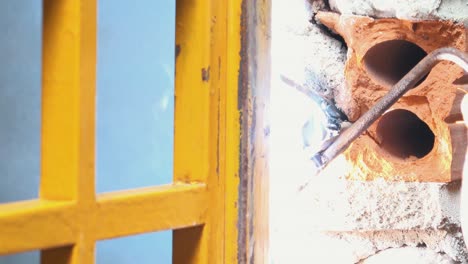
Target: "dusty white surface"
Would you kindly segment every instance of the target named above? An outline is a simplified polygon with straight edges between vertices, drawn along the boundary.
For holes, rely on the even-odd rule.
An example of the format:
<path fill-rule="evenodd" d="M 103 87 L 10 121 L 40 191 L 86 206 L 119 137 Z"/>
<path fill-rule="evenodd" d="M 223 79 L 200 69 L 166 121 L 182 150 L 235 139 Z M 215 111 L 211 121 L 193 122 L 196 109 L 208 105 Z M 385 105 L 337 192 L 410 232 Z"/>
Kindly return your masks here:
<path fill-rule="evenodd" d="M 272 45 L 274 59 L 273 63 L 278 73 L 286 75 L 296 82 L 320 93 L 327 97 L 333 97 L 334 90 L 340 90 L 344 83 L 344 69 L 346 57 L 346 48 L 342 43 L 335 39 L 324 34 L 322 30 L 316 25 L 310 24 L 311 14 L 303 0 L 296 0 L 294 1 L 276 1 L 273 5 L 273 26 Z"/>
<path fill-rule="evenodd" d="M 402 19 L 439 19 L 452 20 L 465 23 L 465 25 L 468 25 L 468 1 L 464 0 L 420 0 L 416 1 L 400 0 L 389 1 L 387 0 L 355 0 L 351 1 L 347 0 L 330 0 L 330 5 L 333 10 L 343 14 L 352 14 L 376 17 L 394 17 Z"/>
<path fill-rule="evenodd" d="M 390 248 L 425 246 L 429 255 L 443 252 L 450 259 L 464 262 L 467 258 L 461 233 L 456 231 L 459 224 L 459 188 L 450 188 L 440 183 L 387 183 L 383 181 L 367 182 L 349 182 L 340 178 L 349 165 L 340 157 L 332 163 L 323 175 L 310 181 L 313 167 L 302 147 L 301 129 L 306 119 L 314 112 L 319 123 L 323 118 L 317 106 L 312 101 L 279 80 L 279 73 L 299 83 L 330 97 L 344 85 L 344 65 L 346 58 L 346 49 L 339 41 L 328 36 L 316 25 L 309 23 L 311 7 L 304 0 L 290 1 L 273 1 L 273 23 L 272 42 L 273 76 L 271 96 L 270 183 L 270 248 L 272 263 L 355 263 Z M 380 5 L 372 2 L 378 1 L 358 1 L 336 0 L 343 3 L 341 10 L 346 13 L 366 15 L 381 15 L 411 18 L 421 16 L 427 18 L 429 13 L 456 19 L 468 13 L 465 8 L 466 0 L 452 0 L 453 4 L 446 6 L 449 1 L 379 1 Z M 413 6 L 402 13 L 399 7 L 391 7 L 393 2 Z M 310 180 L 303 192 L 298 192 L 298 187 Z M 419 8 L 418 14 L 410 13 Z M 414 263 L 399 261 L 391 263 Z M 425 6 L 416 7 L 421 2 Z"/>
<path fill-rule="evenodd" d="M 468 235 L 468 181 L 467 183 L 468 175 L 468 170 L 466 169 L 468 166 L 468 155 L 466 156 L 465 157 L 464 166 L 465 170 L 463 172 L 463 179 L 462 183 L 461 194 L 460 201 L 461 199 L 461 214 L 460 218 L 462 231 L 464 236 L 467 237 Z M 468 96 L 465 96 L 462 101 L 461 107 L 464 120 L 468 120 Z"/>
<path fill-rule="evenodd" d="M 466 264 L 467 256 L 464 243 L 460 233 L 449 233 L 443 230 L 435 230 L 427 229 L 425 230 L 392 230 L 378 231 L 356 232 L 329 232 L 328 235 L 342 242 L 345 242 L 345 248 L 353 253 L 354 261 L 363 260 L 383 250 L 391 248 L 398 248 L 406 246 L 415 247 L 423 247 L 435 252 L 442 252 L 453 260 Z"/>
<path fill-rule="evenodd" d="M 460 194 L 458 184 L 451 188 L 441 183 L 423 183 L 387 182 L 381 179 L 369 182 L 323 179 L 329 176 L 324 176 L 312 181 L 298 196 L 297 202 L 299 210 L 295 214 L 301 214 L 303 228 L 315 228 L 321 230 L 341 230 L 345 231 L 362 230 L 378 230 L 401 229 L 399 230 L 449 228 L 455 226 L 460 226 L 459 205 Z M 317 215 L 322 216 L 317 219 Z"/>
<path fill-rule="evenodd" d="M 400 263 L 423 264 L 449 264 L 456 263 L 452 259 L 444 254 L 438 253 L 426 248 L 402 247 L 404 248 L 398 248 L 388 249 L 380 252 L 359 263 L 362 264 L 387 264 Z"/>
<path fill-rule="evenodd" d="M 292 224 L 289 228 L 277 233 L 281 235 L 281 240 L 275 242 L 276 246 L 272 254 L 273 263 L 333 263 L 348 264 L 355 263 L 368 258 L 384 250 L 392 248 L 398 248 L 407 246 L 412 247 L 421 247 L 434 252 L 442 253 L 451 259 L 460 263 L 466 263 L 467 256 L 464 250 L 464 245 L 463 240 L 460 235 L 452 234 L 442 230 L 395 230 L 379 231 L 357 232 L 323 232 L 307 230 L 302 229 Z M 321 261 L 310 261 L 312 260 L 323 260 Z M 413 263 L 411 262 L 400 262 L 403 263 Z"/>

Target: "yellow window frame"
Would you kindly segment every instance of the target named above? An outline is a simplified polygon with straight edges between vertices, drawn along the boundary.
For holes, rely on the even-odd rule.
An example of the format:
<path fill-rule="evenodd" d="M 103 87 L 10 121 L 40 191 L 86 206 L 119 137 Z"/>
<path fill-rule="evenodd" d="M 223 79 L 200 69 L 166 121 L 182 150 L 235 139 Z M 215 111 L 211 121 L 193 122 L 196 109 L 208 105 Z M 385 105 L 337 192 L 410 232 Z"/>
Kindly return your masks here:
<path fill-rule="evenodd" d="M 169 229 L 173 230 L 173 263 L 266 263 L 268 254 L 268 196 L 265 139 L 267 135 L 266 108 L 268 100 L 269 62 L 269 0 L 178 0 L 176 22 L 176 55 L 174 177 L 174 184 L 100 194 L 95 194 L 95 130 L 96 38 L 97 0 L 43 0 L 44 7 L 43 42 L 42 118 L 40 199 L 0 204 L 0 255 L 41 249 L 41 263 L 95 263 L 95 241 Z"/>

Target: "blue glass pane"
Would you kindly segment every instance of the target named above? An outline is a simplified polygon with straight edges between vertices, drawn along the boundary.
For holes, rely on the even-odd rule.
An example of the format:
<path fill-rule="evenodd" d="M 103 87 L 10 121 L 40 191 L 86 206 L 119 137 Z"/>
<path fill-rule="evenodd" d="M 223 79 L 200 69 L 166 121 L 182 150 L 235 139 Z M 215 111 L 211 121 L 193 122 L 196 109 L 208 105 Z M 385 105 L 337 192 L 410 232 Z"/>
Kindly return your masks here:
<path fill-rule="evenodd" d="M 20 253 L 16 254 L 0 256 L 0 264 L 39 264 L 40 262 L 40 252 L 38 251 L 30 251 L 28 252 Z"/>
<path fill-rule="evenodd" d="M 98 7 L 98 45 L 97 100 L 97 191 L 102 192 L 168 183 L 172 182 L 173 146 L 174 72 L 175 20 L 175 0 L 160 1 L 142 0 L 137 3 L 125 0 L 100 0 Z"/>
<path fill-rule="evenodd" d="M 172 246 L 171 238 L 172 234 L 171 230 L 162 232 L 152 233 L 116 239 L 97 242 L 96 264 L 113 264 L 117 263 L 122 264 L 132 264 L 136 263 L 141 264 L 152 264 L 156 263 L 161 264 L 168 264 L 172 263 L 172 254 L 170 249 Z"/>
<path fill-rule="evenodd" d="M 0 45 L 0 203 L 37 198 L 38 190 L 40 163 L 41 87 L 42 17 L 42 1 L 32 0 L 17 0 L 13 1 L 0 1 L 0 34 L 1 38 Z"/>

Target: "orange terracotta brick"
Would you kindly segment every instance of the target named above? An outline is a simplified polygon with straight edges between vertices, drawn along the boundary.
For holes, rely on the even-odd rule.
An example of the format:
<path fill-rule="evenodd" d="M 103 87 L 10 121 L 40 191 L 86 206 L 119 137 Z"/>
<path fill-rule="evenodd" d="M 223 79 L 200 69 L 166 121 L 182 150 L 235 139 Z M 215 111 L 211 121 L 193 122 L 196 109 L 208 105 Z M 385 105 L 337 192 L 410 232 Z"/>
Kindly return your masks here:
<path fill-rule="evenodd" d="M 380 177 L 389 180 L 447 182 L 460 178 L 461 172 L 460 160 L 466 152 L 466 127 L 457 123 L 460 119 L 459 100 L 463 95 L 452 82 L 464 73 L 459 67 L 449 62 L 442 62 L 437 65 L 415 88 L 406 94 L 386 113 L 369 128 L 367 132 L 357 139 L 344 154 L 347 160 L 354 165 L 347 175 L 347 179 L 372 180 Z M 338 105 L 347 115 L 351 121 L 355 121 L 389 91 L 389 89 L 428 53 L 439 48 L 449 46 L 467 51 L 467 31 L 463 25 L 448 21 L 413 21 L 394 19 L 377 19 L 359 16 L 341 16 L 335 13 L 321 12 L 315 17 L 328 27 L 344 37 L 349 49 L 345 72 L 347 87 L 345 91 L 339 91 L 335 99 Z"/>

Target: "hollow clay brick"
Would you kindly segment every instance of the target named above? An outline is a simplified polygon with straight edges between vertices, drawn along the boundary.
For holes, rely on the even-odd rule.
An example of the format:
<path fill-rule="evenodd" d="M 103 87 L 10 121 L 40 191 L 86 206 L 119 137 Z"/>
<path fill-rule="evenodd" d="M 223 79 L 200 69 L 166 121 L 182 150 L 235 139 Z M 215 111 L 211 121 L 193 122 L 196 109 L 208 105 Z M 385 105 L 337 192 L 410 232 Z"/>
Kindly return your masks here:
<path fill-rule="evenodd" d="M 408 110 L 415 114 L 430 127 L 435 136 L 435 141 L 432 150 L 425 156 L 421 158 L 412 157 L 403 159 L 393 156 L 379 146 L 376 131 L 378 120 L 361 136 L 352 144 L 344 154 L 347 160 L 353 165 L 347 175 L 348 179 L 370 180 L 381 178 L 389 180 L 447 182 L 460 178 L 461 164 L 451 163 L 465 160 L 459 157 L 451 157 L 455 149 L 456 155 L 464 155 L 466 151 L 466 128 L 454 124 L 460 117 L 459 100 L 463 95 L 452 82 L 461 76 L 463 72 L 459 67 L 449 62 L 441 62 L 433 68 L 424 81 L 407 93 L 390 109 L 403 109 Z M 391 85 L 385 85 L 377 78 L 371 76 L 364 66 L 364 58 L 369 49 L 382 42 L 393 40 L 403 40 L 411 42 L 422 48 L 427 53 L 439 48 L 448 46 L 467 51 L 467 31 L 463 25 L 448 21 L 412 21 L 396 19 L 377 19 L 351 15 L 341 16 L 335 13 L 325 12 L 319 12 L 316 17 L 319 21 L 342 36 L 348 45 L 348 57 L 345 68 L 346 86 L 345 91 L 339 91 L 336 98 L 337 105 L 341 108 L 351 121 L 355 121 L 390 90 Z"/>

